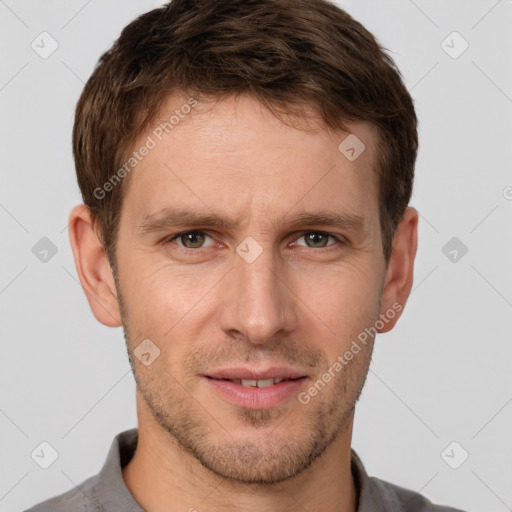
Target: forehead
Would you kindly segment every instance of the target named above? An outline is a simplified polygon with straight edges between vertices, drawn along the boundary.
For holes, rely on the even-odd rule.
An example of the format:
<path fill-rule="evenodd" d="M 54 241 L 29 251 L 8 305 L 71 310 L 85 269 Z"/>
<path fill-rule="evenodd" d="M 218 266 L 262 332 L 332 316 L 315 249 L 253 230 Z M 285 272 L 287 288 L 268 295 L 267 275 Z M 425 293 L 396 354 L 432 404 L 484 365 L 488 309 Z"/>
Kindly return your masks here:
<path fill-rule="evenodd" d="M 298 207 L 302 211 L 337 206 L 339 213 L 369 214 L 377 212 L 377 174 L 375 170 L 375 147 L 377 139 L 375 129 L 368 123 L 358 122 L 349 124 L 350 133 L 327 130 L 313 108 L 305 111 L 304 117 L 279 119 L 255 99 L 248 96 L 232 97 L 219 101 L 194 104 L 189 98 L 171 95 L 166 100 L 152 124 L 138 139 L 135 151 L 146 145 L 150 148 L 134 167 L 122 206 L 132 222 L 170 207 L 204 209 L 229 212 L 231 217 L 242 216 L 248 213 L 264 216 L 273 223 L 269 215 L 283 216 L 283 212 Z"/>

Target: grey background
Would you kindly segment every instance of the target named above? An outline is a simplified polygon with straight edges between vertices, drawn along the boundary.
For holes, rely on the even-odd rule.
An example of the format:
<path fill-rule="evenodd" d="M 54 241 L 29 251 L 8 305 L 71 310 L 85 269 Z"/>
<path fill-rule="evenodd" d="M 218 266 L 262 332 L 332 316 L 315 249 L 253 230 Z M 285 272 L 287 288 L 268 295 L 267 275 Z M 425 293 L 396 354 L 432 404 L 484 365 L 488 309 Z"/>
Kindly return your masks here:
<path fill-rule="evenodd" d="M 370 373 L 357 408 L 352 444 L 372 475 L 421 492 L 434 501 L 449 504 L 471 512 L 512 510 L 512 389 L 510 320 L 512 311 L 512 172 L 512 68 L 512 0 L 477 0 L 347 0 L 338 3 L 370 29 L 393 55 L 415 100 L 420 122 L 420 150 L 412 205 L 421 213 L 414 288 L 403 316 L 393 332 L 378 337 Z M 2 347 L 0 362 L 0 511 L 18 511 L 73 487 L 99 471 L 115 434 L 136 425 L 135 387 L 128 363 L 121 329 L 106 328 L 94 319 L 77 278 L 66 228 L 70 209 L 80 201 L 71 154 L 71 133 L 75 103 L 100 54 L 109 47 L 122 28 L 137 15 L 161 4 L 156 1 L 52 1 L 0 0 L 0 68 L 1 150 L 0 225 L 2 236 L 0 275 L 0 336 Z M 49 442 L 60 455 L 48 469 L 41 469 L 30 456 L 43 440 Z M 30 47 L 45 30 L 58 42 L 58 49 L 45 60 Z M 45 236 L 58 250 L 43 263 L 31 250 Z M 458 31 L 470 47 L 456 59 L 444 51 L 460 52 L 463 41 L 451 32 Z M 459 461 L 464 449 L 470 456 L 457 470 L 446 464 Z M 445 457 L 440 455 L 453 440 L 460 444 Z M 456 246 L 442 249 L 452 237 L 457 237 Z M 462 243 L 469 251 L 462 257 Z"/>

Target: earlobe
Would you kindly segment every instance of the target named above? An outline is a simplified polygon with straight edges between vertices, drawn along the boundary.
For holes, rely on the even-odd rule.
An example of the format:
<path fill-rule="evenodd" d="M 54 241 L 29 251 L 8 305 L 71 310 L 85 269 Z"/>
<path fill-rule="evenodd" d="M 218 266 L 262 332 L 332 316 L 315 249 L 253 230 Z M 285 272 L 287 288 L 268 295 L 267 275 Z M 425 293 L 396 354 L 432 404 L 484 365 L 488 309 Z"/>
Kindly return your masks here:
<path fill-rule="evenodd" d="M 401 221 L 397 227 L 393 240 L 393 248 L 386 273 L 384 283 L 382 295 L 380 317 L 387 319 L 383 328 L 378 331 L 382 333 L 387 332 L 393 328 L 401 314 L 412 288 L 414 264 L 417 248 L 417 237 L 418 211 L 409 206 L 404 213 Z"/>
<path fill-rule="evenodd" d="M 85 205 L 81 204 L 73 208 L 69 217 L 69 235 L 76 268 L 83 289 L 85 293 L 91 309 L 96 319 L 103 324 L 110 327 L 118 327 L 122 325 L 114 280 L 106 253 L 95 231 L 90 209 Z"/>

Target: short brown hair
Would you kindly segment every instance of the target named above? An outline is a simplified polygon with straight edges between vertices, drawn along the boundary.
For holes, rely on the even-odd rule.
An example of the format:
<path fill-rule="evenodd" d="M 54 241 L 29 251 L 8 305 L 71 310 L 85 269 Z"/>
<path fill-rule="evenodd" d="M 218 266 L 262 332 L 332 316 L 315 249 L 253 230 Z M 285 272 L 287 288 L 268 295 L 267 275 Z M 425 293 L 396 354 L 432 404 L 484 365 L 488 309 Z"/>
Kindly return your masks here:
<path fill-rule="evenodd" d="M 367 120 L 377 128 L 378 142 L 376 150 L 379 181 L 379 207 L 384 257 L 388 262 L 396 228 L 410 200 L 418 145 L 417 120 L 412 100 L 393 61 L 371 33 L 344 11 L 326 0 L 173 0 L 168 4 L 142 15 L 126 26 L 111 48 L 102 55 L 77 104 L 73 134 L 73 150 L 78 181 L 84 203 L 90 208 L 112 267 L 116 268 L 115 250 L 126 178 L 100 199 L 95 191 L 109 180 L 123 164 L 136 139 L 155 117 L 164 99 L 172 92 L 183 92 L 196 98 L 207 97 L 218 98 L 241 93 L 250 94 L 273 112 L 296 113 L 305 105 L 316 107 L 327 127 L 346 130 L 346 121 Z"/>

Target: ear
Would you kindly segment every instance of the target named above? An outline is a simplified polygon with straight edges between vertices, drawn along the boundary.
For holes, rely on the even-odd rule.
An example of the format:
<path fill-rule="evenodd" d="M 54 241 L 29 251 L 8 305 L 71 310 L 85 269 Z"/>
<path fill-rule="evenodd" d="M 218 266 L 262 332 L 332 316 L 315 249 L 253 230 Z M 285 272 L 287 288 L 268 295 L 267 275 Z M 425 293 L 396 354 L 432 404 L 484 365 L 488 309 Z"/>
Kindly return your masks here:
<path fill-rule="evenodd" d="M 417 249 L 417 235 L 418 213 L 413 207 L 408 207 L 405 212 L 397 228 L 393 238 L 392 251 L 386 272 L 383 287 L 380 312 L 381 318 L 385 316 L 386 320 L 383 328 L 378 330 L 381 334 L 389 331 L 394 327 L 404 308 L 412 287 L 414 262 Z M 390 311 L 393 311 L 393 317 L 390 319 Z"/>
<path fill-rule="evenodd" d="M 110 327 L 118 327 L 122 325 L 114 279 L 107 255 L 96 233 L 90 210 L 86 205 L 82 204 L 73 208 L 69 217 L 69 235 L 76 268 L 83 289 L 95 318 L 101 323 Z"/>

